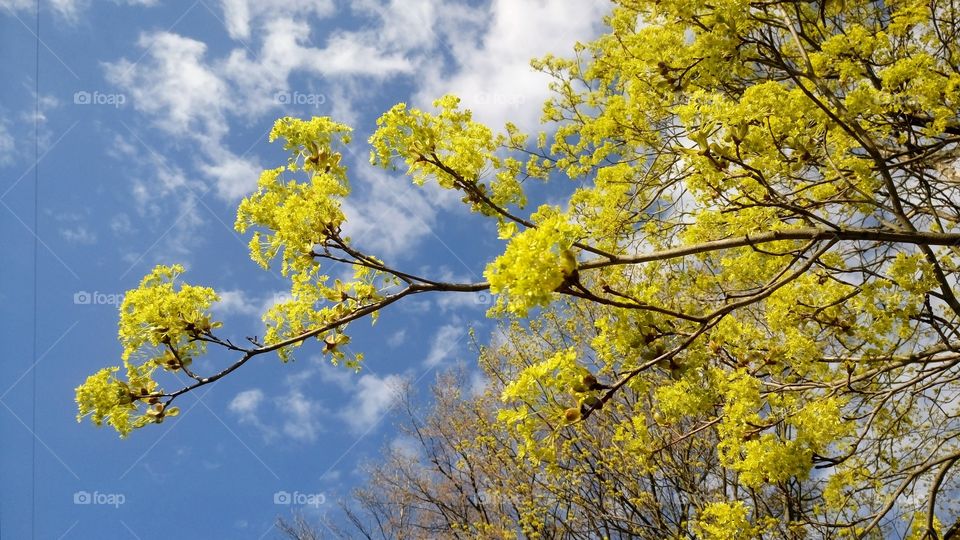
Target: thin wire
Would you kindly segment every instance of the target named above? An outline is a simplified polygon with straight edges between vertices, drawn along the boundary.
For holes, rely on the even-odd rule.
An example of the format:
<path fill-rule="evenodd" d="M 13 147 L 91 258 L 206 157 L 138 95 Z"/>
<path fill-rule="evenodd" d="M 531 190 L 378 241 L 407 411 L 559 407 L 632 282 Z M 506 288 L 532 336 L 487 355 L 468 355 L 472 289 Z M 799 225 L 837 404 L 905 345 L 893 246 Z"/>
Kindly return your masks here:
<path fill-rule="evenodd" d="M 39 217 L 39 135 L 40 101 L 39 78 L 40 64 L 39 60 L 40 50 L 40 0 L 36 0 L 35 88 L 35 108 L 34 125 L 35 131 L 34 148 L 35 152 L 34 175 L 33 256 L 33 333 L 32 356 L 34 367 L 31 371 L 32 394 L 31 439 L 31 538 L 36 540 L 37 475 L 36 470 L 36 440 L 37 378 L 38 325 L 39 321 L 38 306 L 39 274 L 38 269 Z"/>

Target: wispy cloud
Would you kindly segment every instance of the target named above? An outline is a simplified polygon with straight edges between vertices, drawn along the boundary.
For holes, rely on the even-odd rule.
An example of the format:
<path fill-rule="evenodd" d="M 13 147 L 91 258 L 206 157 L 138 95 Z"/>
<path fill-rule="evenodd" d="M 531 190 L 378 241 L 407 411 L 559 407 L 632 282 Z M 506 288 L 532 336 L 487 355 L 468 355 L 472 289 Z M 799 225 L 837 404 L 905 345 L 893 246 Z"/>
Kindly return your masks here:
<path fill-rule="evenodd" d="M 324 409 L 319 402 L 307 396 L 298 388 L 289 388 L 287 392 L 269 399 L 262 389 L 255 388 L 239 392 L 228 405 L 228 410 L 235 415 L 240 423 L 252 426 L 261 434 L 266 442 L 270 443 L 285 440 L 310 443 L 316 441 L 323 428 L 321 420 L 325 415 Z"/>
<path fill-rule="evenodd" d="M 286 0 L 221 0 L 220 3 L 227 31 L 235 39 L 248 39 L 251 34 L 251 29 L 257 21 L 267 17 L 289 17 L 295 15 L 302 17 L 314 16 L 321 17 L 326 17 L 334 13 L 335 9 L 334 3 L 330 0 L 316 0 L 309 2 Z"/>
<path fill-rule="evenodd" d="M 298 389 L 294 389 L 285 395 L 277 397 L 275 403 L 277 409 L 283 413 L 282 431 L 285 436 L 291 439 L 302 442 L 314 442 L 323 428 L 321 421 L 324 416 L 324 410 L 319 402 L 308 397 Z"/>
<path fill-rule="evenodd" d="M 389 347 L 394 348 L 398 347 L 404 343 L 405 343 L 407 336 L 407 330 L 403 328 L 394 332 L 387 338 L 386 342 Z"/>
<path fill-rule="evenodd" d="M 409 378 L 399 375 L 389 375 L 382 377 L 370 374 L 359 376 L 353 391 L 353 397 L 350 401 L 338 414 L 348 425 L 353 433 L 363 433 L 373 428 L 398 401 L 402 394 L 402 388 Z"/>
<path fill-rule="evenodd" d="M 608 0 L 492 0 L 486 13 L 477 21 L 490 21 L 483 28 L 464 34 L 476 36 L 475 40 L 459 39 L 450 41 L 450 49 L 455 66 L 452 72 L 443 65 L 424 64 L 425 76 L 414 101 L 424 107 L 441 94 L 454 93 L 461 97 L 464 106 L 472 109 L 477 119 L 488 124 L 494 129 L 501 129 L 508 120 L 526 130 L 531 130 L 539 124 L 541 105 L 548 95 L 548 77 L 530 68 L 530 59 L 548 54 L 569 55 L 571 43 L 577 40 L 588 40 L 600 32 L 602 15 L 611 8 Z"/>
<path fill-rule="evenodd" d="M 276 436 L 276 431 L 260 419 L 261 407 L 265 399 L 264 392 L 258 388 L 251 389 L 242 391 L 235 395 L 228 406 L 228 410 L 235 415 L 240 423 L 249 425 L 254 427 L 263 435 L 265 439 L 271 439 Z"/>
<path fill-rule="evenodd" d="M 455 354 L 466 333 L 465 327 L 456 320 L 452 323 L 443 325 L 437 331 L 433 337 L 429 351 L 422 364 L 427 367 L 435 367 L 443 363 Z"/>
<path fill-rule="evenodd" d="M 81 224 L 73 227 L 59 229 L 60 236 L 69 243 L 76 244 L 94 244 L 97 238 L 95 233 L 85 226 Z"/>
<path fill-rule="evenodd" d="M 0 117 L 0 166 L 9 165 L 7 164 L 13 163 L 16 153 L 16 149 L 15 140 L 9 129 L 8 121 L 4 118 Z"/>
<path fill-rule="evenodd" d="M 219 290 L 220 301 L 212 307 L 215 314 L 222 318 L 226 316 L 247 316 L 259 318 L 264 313 L 273 306 L 289 299 L 289 292 L 283 291 L 278 291 L 255 294 L 236 289 Z"/>
<path fill-rule="evenodd" d="M 523 127 L 534 127 L 546 92 L 546 78 L 529 68 L 529 57 L 549 52 L 568 53 L 571 39 L 587 39 L 598 31 L 599 14 L 609 6 L 605 0 L 494 0 L 486 6 L 469 7 L 449 0 L 359 0 L 346 9 L 362 23 L 348 30 L 333 29 L 317 40 L 312 23 L 335 16 L 338 8 L 329 0 L 306 3 L 283 0 L 223 0 L 215 7 L 236 47 L 221 55 L 213 54 L 206 42 L 171 31 L 144 32 L 137 41 L 141 52 L 104 64 L 106 80 L 128 95 L 130 105 L 177 144 L 169 144 L 193 156 L 190 172 L 156 162 L 156 182 L 149 178 L 134 182 L 135 197 L 143 204 L 163 205 L 162 199 L 187 187 L 203 193 L 209 188 L 224 201 L 234 201 L 253 190 L 262 165 L 257 158 L 238 152 L 227 139 L 234 127 L 278 115 L 295 104 L 278 99 L 296 90 L 324 104 L 316 113 L 333 113 L 348 121 L 357 120 L 357 104 L 376 97 L 377 89 L 392 81 L 412 84 L 413 101 L 423 106 L 445 92 L 459 93 L 480 119 L 499 128 L 508 116 Z M 393 259 L 403 257 L 430 235 L 440 209 L 458 202 L 454 193 L 432 187 L 416 189 L 394 185 L 407 180 L 372 171 L 364 159 L 353 158 L 353 180 L 358 189 L 345 206 L 350 233 L 376 254 Z M 306 88 L 289 88 L 293 79 Z"/>

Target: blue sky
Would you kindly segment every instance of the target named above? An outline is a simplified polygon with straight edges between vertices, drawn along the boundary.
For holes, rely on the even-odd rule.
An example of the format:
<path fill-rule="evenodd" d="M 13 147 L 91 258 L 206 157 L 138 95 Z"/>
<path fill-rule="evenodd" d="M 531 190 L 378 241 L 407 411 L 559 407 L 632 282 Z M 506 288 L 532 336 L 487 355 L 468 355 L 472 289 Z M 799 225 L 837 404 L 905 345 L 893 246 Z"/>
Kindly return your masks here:
<path fill-rule="evenodd" d="M 390 445 L 405 445 L 392 423 L 393 387 L 405 381 L 425 390 L 438 372 L 461 363 L 473 370 L 467 328 L 489 337 L 494 325 L 484 320 L 485 300 L 468 295 L 403 302 L 388 309 L 374 328 L 363 322 L 354 326 L 352 348 L 368 359 L 361 374 L 324 364 L 315 343 L 304 348 L 290 365 L 266 356 L 180 402 L 184 415 L 119 441 L 114 431 L 76 423 L 73 389 L 98 368 L 119 363 L 115 302 L 157 263 L 184 263 L 187 281 L 216 287 L 224 299 L 216 308 L 229 338 L 263 334 L 258 315 L 288 288 L 276 272 L 264 272 L 247 258 L 246 242 L 232 228 L 236 203 L 254 187 L 260 170 L 284 162 L 280 148 L 265 139 L 275 117 L 327 115 L 356 127 L 353 153 L 346 156 L 355 193 L 348 202 L 349 230 L 356 244 L 396 265 L 427 275 L 478 281 L 485 263 L 502 249 L 491 224 L 465 213 L 456 194 L 412 186 L 407 178 L 370 168 L 365 142 L 378 116 L 399 100 L 423 107 L 447 92 L 458 94 L 479 119 L 498 129 L 507 119 L 534 131 L 548 80 L 528 68 L 528 59 L 545 53 L 568 54 L 574 41 L 596 36 L 608 4 L 600 0 L 492 0 L 488 2 L 361 0 L 351 2 L 271 0 L 124 0 L 40 2 L 39 23 L 33 0 L 0 0 L 0 285 L 2 372 L 0 382 L 0 538 L 280 538 L 272 523 L 303 503 L 308 516 L 329 512 L 364 478 L 358 466 Z M 215 352 L 198 366 L 212 371 L 232 358 Z"/>

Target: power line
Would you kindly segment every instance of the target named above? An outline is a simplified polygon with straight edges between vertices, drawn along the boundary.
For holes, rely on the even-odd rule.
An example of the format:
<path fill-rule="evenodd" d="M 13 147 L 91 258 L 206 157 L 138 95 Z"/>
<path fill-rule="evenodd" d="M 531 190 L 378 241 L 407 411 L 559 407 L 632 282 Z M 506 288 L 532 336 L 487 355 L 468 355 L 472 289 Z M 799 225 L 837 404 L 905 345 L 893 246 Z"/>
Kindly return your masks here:
<path fill-rule="evenodd" d="M 36 539 L 37 476 L 36 471 L 36 438 L 37 394 L 37 377 L 38 325 L 39 321 L 38 306 L 39 276 L 38 266 L 39 222 L 39 194 L 40 190 L 39 175 L 39 141 L 40 97 L 39 82 L 40 64 L 39 60 L 40 50 L 40 0 L 36 0 L 35 39 L 35 105 L 34 126 L 35 130 L 34 147 L 35 152 L 34 173 L 33 258 L 33 331 L 32 358 L 34 367 L 31 371 L 31 383 L 32 387 L 31 400 L 32 405 L 31 423 L 31 538 Z"/>

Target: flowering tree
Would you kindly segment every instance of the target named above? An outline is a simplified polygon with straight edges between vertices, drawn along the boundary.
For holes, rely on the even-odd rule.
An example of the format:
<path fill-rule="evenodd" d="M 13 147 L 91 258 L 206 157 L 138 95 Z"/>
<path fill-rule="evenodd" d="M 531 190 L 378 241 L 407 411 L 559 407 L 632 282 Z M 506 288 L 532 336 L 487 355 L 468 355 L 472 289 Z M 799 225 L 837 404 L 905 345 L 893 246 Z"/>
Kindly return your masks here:
<path fill-rule="evenodd" d="M 331 359 L 358 366 L 362 359 L 344 357 L 349 325 L 411 295 L 489 291 L 498 298 L 489 316 L 538 320 L 560 296 L 592 313 L 588 323 L 571 317 L 570 332 L 580 337 L 514 373 L 502 390 L 499 422 L 518 434 L 517 452 L 539 467 L 562 459 L 562 439 L 615 408 L 622 417 L 613 436 L 641 465 L 662 448 L 691 439 L 707 441 L 723 472 L 706 482 L 686 531 L 706 537 L 733 538 L 771 534 L 866 537 L 960 538 L 955 495 L 960 454 L 958 257 L 960 202 L 957 146 L 960 141 L 960 7 L 942 0 L 803 2 L 620 0 L 608 19 L 609 33 L 588 44 L 575 44 L 573 59 L 543 58 L 533 65 L 553 77 L 554 96 L 543 108 L 549 131 L 532 139 L 509 124 L 501 135 L 474 121 L 453 96 L 441 97 L 428 112 L 397 105 L 383 115 L 370 142 L 372 163 L 461 193 L 468 209 L 496 221 L 506 248 L 484 271 L 485 283 L 450 283 L 400 269 L 354 246 L 343 233 L 342 201 L 351 195 L 340 150 L 350 142 L 348 127 L 326 118 L 278 120 L 271 134 L 290 152 L 288 164 L 263 172 L 258 189 L 238 208 L 237 230 L 251 233 L 250 255 L 260 266 L 278 265 L 291 284 L 291 298 L 267 311 L 264 339 L 240 343 L 227 339 L 209 313 L 216 291 L 178 282 L 179 266 L 158 267 L 126 296 L 119 315 L 124 366 L 100 370 L 76 390 L 80 414 L 113 426 L 122 434 L 177 413 L 177 397 L 233 373 L 255 356 L 277 353 L 284 361 L 303 343 L 316 338 Z M 579 186 L 564 206 L 525 207 L 524 179 L 559 182 L 566 175 Z M 217 373 L 196 373 L 190 361 L 211 346 L 234 352 L 237 359 Z M 353 265 L 354 278 L 343 283 L 324 274 L 326 260 Z M 186 373 L 189 385 L 166 387 L 164 372 Z"/>
<path fill-rule="evenodd" d="M 724 473 L 713 450 L 716 440 L 707 433 L 666 444 L 640 457 L 630 432 L 636 402 L 644 397 L 627 387 L 599 414 L 558 431 L 551 443 L 556 457 L 539 463 L 522 455 L 523 435 L 498 419 L 508 408 L 500 399 L 506 383 L 545 357 L 583 339 L 583 334 L 568 331 L 570 321 L 590 319 L 589 311 L 575 308 L 546 314 L 526 327 L 515 325 L 503 329 L 501 344 L 483 349 L 479 361 L 488 381 L 482 390 L 455 372 L 440 375 L 434 387 L 430 409 L 425 414 L 413 403 L 414 389 L 408 388 L 401 401 L 403 413 L 400 428 L 408 445 L 388 449 L 384 459 L 369 466 L 367 484 L 356 490 L 354 497 L 341 503 L 348 522 L 366 538 L 508 538 L 515 536 L 576 539 L 611 538 L 642 538 L 654 540 L 683 537 L 710 497 L 723 497 L 720 479 Z M 321 529 L 304 524 L 307 531 L 336 531 L 341 538 L 352 537 L 330 518 Z M 650 433 L 669 435 L 674 427 L 653 425 Z"/>

